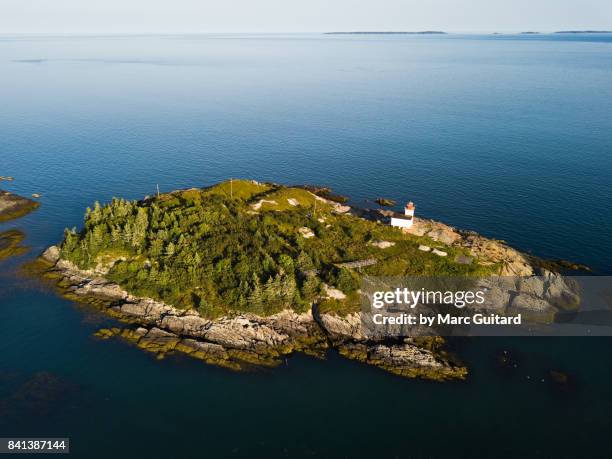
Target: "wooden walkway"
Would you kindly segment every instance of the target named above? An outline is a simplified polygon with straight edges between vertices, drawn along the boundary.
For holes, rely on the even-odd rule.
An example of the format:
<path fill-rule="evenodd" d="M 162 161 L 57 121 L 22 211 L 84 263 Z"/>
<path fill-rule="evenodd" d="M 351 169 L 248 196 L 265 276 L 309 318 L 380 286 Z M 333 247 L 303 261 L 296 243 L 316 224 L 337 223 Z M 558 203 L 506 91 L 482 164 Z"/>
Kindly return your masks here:
<path fill-rule="evenodd" d="M 352 269 L 359 268 L 376 264 L 379 261 L 376 259 L 371 258 L 371 259 L 360 260 L 356 261 L 343 263 L 335 265 L 340 268 L 345 268 Z"/>

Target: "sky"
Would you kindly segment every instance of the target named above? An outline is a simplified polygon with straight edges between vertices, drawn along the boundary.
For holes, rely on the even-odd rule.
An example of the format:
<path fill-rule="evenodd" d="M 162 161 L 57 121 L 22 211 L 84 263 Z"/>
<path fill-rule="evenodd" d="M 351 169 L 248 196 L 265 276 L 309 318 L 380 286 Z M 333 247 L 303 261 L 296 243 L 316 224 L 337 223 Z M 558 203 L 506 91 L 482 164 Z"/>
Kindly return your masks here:
<path fill-rule="evenodd" d="M 361 0 L 0 0 L 0 34 L 15 33 L 196 33 L 251 32 L 266 33 L 371 30 L 439 30 L 451 32 L 488 32 L 551 31 L 571 29 L 612 29 L 612 0 Z"/>

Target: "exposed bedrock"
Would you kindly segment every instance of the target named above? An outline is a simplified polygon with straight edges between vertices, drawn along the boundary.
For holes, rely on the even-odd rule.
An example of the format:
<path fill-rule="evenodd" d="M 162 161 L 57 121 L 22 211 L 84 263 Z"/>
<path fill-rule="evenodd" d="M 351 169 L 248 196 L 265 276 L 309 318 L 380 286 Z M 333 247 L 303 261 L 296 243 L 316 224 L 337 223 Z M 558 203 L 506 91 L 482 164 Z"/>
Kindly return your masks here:
<path fill-rule="evenodd" d="M 103 338 L 118 335 L 136 343 L 141 348 L 154 352 L 160 357 L 169 352 L 182 352 L 210 363 L 234 369 L 242 369 L 252 366 L 273 366 L 282 363 L 283 357 L 294 352 L 301 352 L 321 356 L 330 347 L 335 348 L 344 356 L 364 362 L 403 376 L 441 380 L 466 377 L 467 371 L 465 367 L 452 362 L 438 348 L 427 343 L 405 341 L 396 343 L 369 342 L 364 335 L 359 314 L 355 313 L 344 317 L 331 314 L 317 314 L 316 309 L 300 314 L 288 310 L 266 317 L 249 314 L 242 314 L 212 320 L 202 317 L 194 310 L 181 310 L 160 301 L 130 295 L 118 285 L 105 279 L 95 272 L 81 270 L 67 260 L 60 260 L 58 247 L 49 247 L 42 256 L 49 267 L 47 273 L 60 280 L 58 284 L 69 298 L 94 303 L 111 315 L 131 324 L 131 328 L 116 328 L 100 330 L 97 335 Z"/>

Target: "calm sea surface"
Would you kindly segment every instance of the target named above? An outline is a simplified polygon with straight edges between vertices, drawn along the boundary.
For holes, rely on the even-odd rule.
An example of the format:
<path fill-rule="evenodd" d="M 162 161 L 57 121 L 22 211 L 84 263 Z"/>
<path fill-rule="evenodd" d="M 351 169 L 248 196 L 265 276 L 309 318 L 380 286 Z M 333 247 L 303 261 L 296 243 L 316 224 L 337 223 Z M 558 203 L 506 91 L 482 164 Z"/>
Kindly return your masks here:
<path fill-rule="evenodd" d="M 153 193 L 158 183 L 162 191 L 210 184 L 229 177 L 329 185 L 358 205 L 380 196 L 417 203 L 417 213 L 497 238 L 540 256 L 568 259 L 588 264 L 599 274 L 612 274 L 612 35 L 468 36 L 344 36 L 306 35 L 114 36 L 61 37 L 0 35 L 0 175 L 16 177 L 0 187 L 24 195 L 42 193 L 40 210 L 0 228 L 24 230 L 31 253 L 0 264 L 0 436 L 71 436 L 73 457 L 283 457 L 471 457 L 475 455 L 540 457 L 609 456 L 612 400 L 610 339 L 481 339 L 456 343 L 457 351 L 473 369 L 468 382 L 444 384 L 405 380 L 333 355 L 325 362 L 297 355 L 280 368 L 240 375 L 177 356 L 160 361 L 120 341 L 98 341 L 91 334 L 109 320 L 59 297 L 39 282 L 19 276 L 18 266 L 61 238 L 65 226 L 80 226 L 85 206 L 117 196 L 136 198 Z M 496 355 L 506 348 L 516 355 L 517 367 L 505 371 L 496 364 Z M 562 389 L 550 382 L 549 369 L 570 373 L 572 384 Z"/>

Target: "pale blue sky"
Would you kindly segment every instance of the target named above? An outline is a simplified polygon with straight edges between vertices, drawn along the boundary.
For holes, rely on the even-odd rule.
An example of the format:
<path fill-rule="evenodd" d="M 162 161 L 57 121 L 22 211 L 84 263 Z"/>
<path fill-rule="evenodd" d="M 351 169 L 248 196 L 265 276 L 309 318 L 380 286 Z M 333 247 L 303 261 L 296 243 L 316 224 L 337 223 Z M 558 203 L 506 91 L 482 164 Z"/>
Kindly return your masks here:
<path fill-rule="evenodd" d="M 0 33 L 98 33 L 103 32 L 124 33 L 175 32 L 309 32 L 352 30 L 423 30 L 427 29 L 451 31 L 524 31 L 528 30 L 551 31 L 562 29 L 612 29 L 612 0 L 346 0 L 22 0 L 0 0 Z"/>

